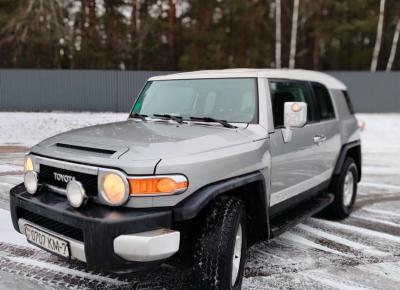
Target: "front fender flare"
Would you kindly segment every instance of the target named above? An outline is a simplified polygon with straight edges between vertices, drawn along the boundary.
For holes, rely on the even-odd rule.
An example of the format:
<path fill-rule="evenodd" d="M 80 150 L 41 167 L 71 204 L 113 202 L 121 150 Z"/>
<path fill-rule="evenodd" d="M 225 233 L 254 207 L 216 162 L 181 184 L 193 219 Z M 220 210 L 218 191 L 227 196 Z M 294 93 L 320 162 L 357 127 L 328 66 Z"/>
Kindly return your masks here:
<path fill-rule="evenodd" d="M 221 181 L 208 185 L 200 189 L 184 200 L 177 205 L 173 210 L 174 221 L 181 221 L 191 219 L 197 216 L 204 207 L 211 201 L 218 196 L 229 191 L 254 182 L 261 182 L 264 186 L 265 190 L 265 180 L 264 175 L 260 172 L 255 172 L 248 174 L 244 175 Z M 264 214 L 267 215 L 267 207 L 265 210 Z M 265 192 L 264 190 L 264 197 L 267 198 Z M 265 208 L 267 204 L 265 203 Z"/>

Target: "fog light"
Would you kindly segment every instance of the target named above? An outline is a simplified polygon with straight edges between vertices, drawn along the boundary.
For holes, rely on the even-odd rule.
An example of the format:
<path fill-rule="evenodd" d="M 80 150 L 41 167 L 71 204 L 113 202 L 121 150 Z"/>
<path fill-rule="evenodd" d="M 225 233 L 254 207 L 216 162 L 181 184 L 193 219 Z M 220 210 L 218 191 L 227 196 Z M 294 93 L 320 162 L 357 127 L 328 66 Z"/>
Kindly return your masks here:
<path fill-rule="evenodd" d="M 34 171 L 28 171 L 24 176 L 24 184 L 26 189 L 28 193 L 32 194 L 32 195 L 36 193 L 38 186 L 38 176 L 36 172 Z"/>
<path fill-rule="evenodd" d="M 79 208 L 84 202 L 86 199 L 86 194 L 84 189 L 81 183 L 75 180 L 71 180 L 68 184 L 66 190 L 67 194 L 67 198 L 72 207 Z"/>

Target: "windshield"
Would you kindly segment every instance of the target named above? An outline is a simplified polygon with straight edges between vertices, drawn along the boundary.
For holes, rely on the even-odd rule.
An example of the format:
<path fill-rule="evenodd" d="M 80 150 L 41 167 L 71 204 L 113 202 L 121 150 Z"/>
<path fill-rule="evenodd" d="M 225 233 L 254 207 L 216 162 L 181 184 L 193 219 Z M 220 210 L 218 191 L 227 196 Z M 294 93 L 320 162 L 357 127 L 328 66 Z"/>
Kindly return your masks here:
<path fill-rule="evenodd" d="M 229 122 L 244 123 L 253 123 L 257 121 L 257 112 L 256 108 L 257 92 L 256 78 L 226 78 L 224 79 L 203 79 L 150 81 L 146 84 L 133 108 L 132 113 L 141 114 L 151 116 L 155 114 L 166 114 L 174 116 L 180 116 L 186 119 L 193 117 L 209 117 Z"/>

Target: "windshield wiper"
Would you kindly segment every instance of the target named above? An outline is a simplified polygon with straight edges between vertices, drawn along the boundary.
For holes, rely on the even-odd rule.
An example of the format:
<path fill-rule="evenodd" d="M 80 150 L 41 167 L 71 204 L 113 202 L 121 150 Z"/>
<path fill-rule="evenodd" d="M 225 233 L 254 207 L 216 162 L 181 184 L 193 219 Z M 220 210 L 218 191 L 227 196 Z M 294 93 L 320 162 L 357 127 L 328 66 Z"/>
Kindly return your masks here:
<path fill-rule="evenodd" d="M 176 121 L 176 122 L 181 123 L 183 122 L 183 118 L 180 116 L 176 116 L 168 114 L 153 114 L 153 116 L 165 119 L 168 119 Z"/>
<path fill-rule="evenodd" d="M 227 121 L 213 118 L 211 117 L 190 117 L 190 120 L 195 121 L 212 122 L 218 123 L 227 128 L 237 128 L 237 127 L 228 123 Z"/>
<path fill-rule="evenodd" d="M 131 113 L 129 116 L 129 118 L 138 118 L 142 120 L 142 121 L 146 121 L 146 117 L 148 117 L 148 115 L 136 113 Z"/>

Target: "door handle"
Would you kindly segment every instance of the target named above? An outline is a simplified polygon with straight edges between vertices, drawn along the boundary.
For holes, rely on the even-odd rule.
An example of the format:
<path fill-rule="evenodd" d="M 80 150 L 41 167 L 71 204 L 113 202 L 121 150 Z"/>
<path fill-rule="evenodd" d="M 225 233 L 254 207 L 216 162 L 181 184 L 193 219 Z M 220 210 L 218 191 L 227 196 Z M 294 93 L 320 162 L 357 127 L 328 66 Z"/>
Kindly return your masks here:
<path fill-rule="evenodd" d="M 318 145 L 321 143 L 326 141 L 327 140 L 326 136 L 322 135 L 316 135 L 316 137 L 315 135 L 313 139 L 314 143 L 316 143 Z"/>

